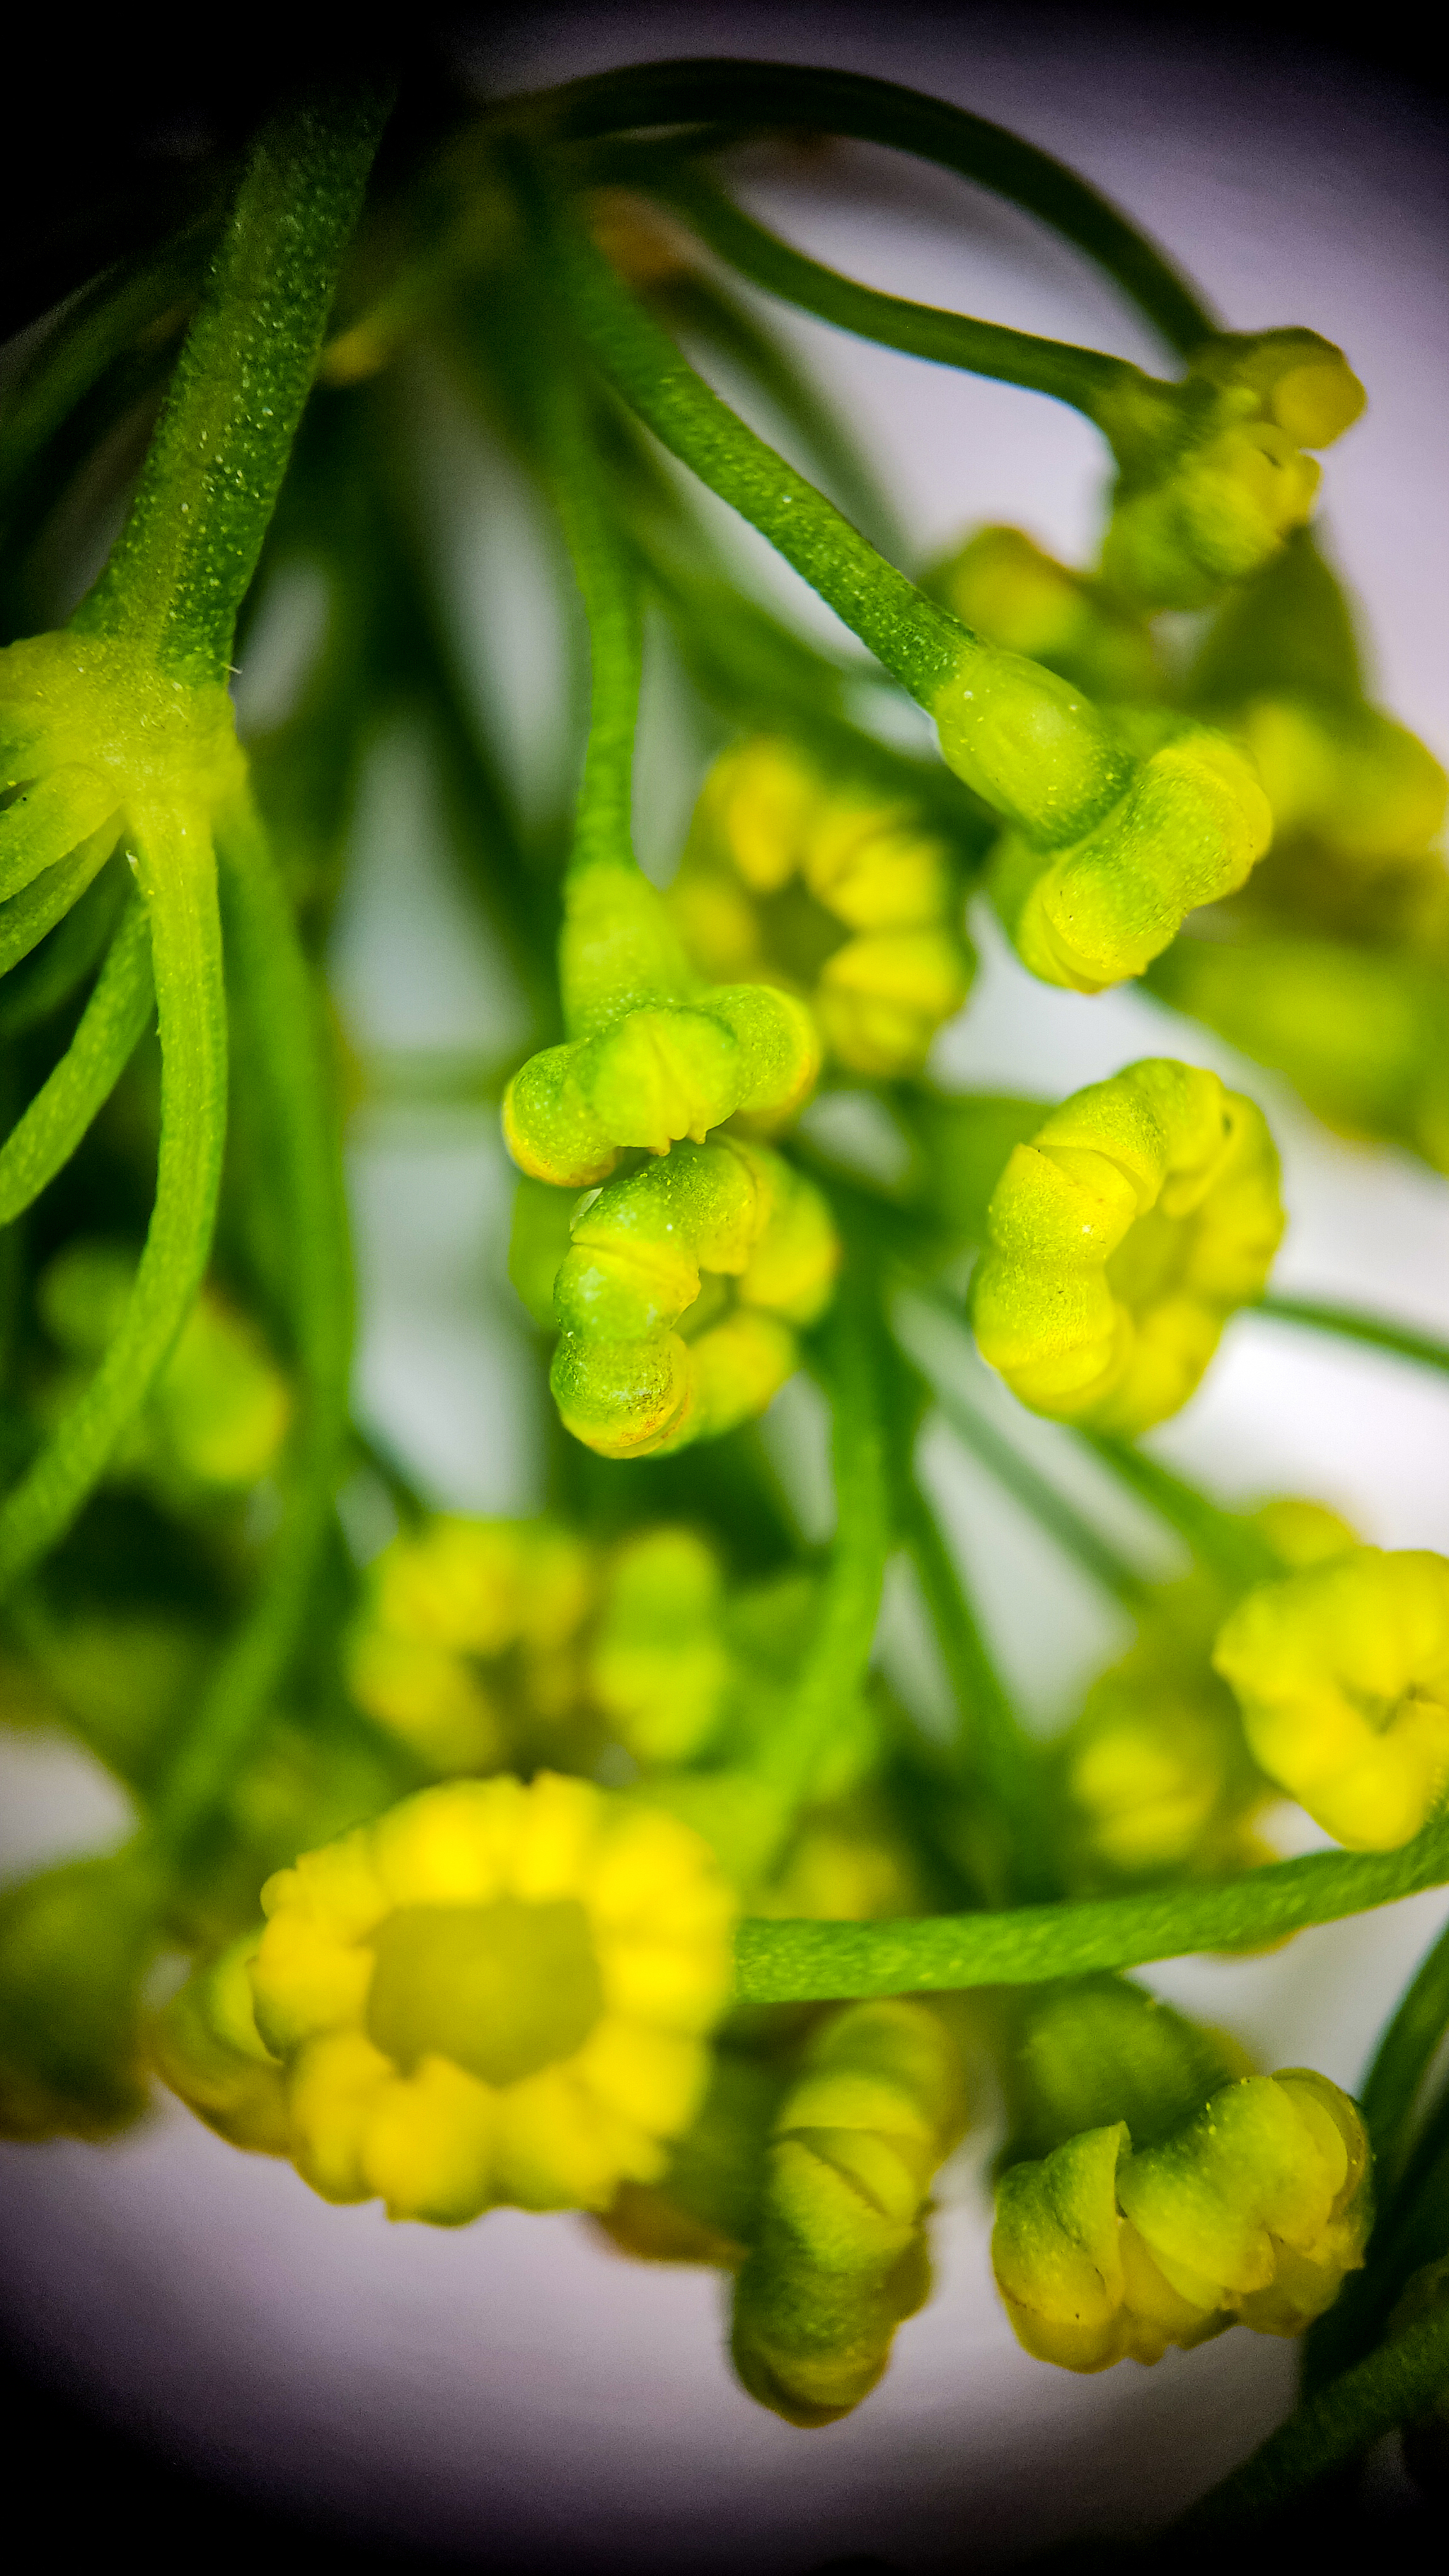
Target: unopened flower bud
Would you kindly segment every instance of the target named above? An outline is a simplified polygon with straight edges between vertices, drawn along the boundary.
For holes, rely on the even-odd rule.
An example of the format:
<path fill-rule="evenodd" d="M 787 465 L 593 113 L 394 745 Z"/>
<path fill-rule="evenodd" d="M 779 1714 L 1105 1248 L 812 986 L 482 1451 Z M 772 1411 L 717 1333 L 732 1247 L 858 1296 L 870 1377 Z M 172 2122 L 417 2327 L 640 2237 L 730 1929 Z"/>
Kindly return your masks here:
<path fill-rule="evenodd" d="M 1206 1071 L 1151 1058 L 1075 1095 L 1047 1118 L 1032 1144 L 1014 1147 L 988 1209 L 988 1247 L 973 1278 L 972 1313 L 978 1346 L 1023 1403 L 1035 1410 L 1114 1432 L 1133 1435 L 1178 1410 L 1199 1383 L 1229 1313 L 1260 1295 L 1283 1228 L 1277 1161 L 1261 1112 Z"/>
<path fill-rule="evenodd" d="M 0 1899 L 0 2134 L 21 2138 L 105 2136 L 134 2122 L 145 2108 L 141 1982 L 158 1948 L 161 1889 L 146 1864 L 131 1853 L 66 1863 L 6 1889 Z"/>
<path fill-rule="evenodd" d="M 257 2032 L 249 1972 L 261 1939 L 260 1926 L 242 1934 L 217 1957 L 195 1969 L 158 2018 L 152 2032 L 152 2055 L 163 2081 L 209 2126 L 235 2145 L 258 2152 L 285 2155 L 289 2149 L 283 2068 Z"/>

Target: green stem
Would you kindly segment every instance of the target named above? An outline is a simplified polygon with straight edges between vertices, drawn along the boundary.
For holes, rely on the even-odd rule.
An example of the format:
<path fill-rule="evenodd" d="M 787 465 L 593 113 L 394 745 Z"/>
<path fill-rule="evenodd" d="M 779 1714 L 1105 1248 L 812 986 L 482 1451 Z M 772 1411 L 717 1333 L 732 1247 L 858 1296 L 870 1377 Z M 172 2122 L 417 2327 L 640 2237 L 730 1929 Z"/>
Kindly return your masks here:
<path fill-rule="evenodd" d="M 1247 1520 L 1220 1508 L 1200 1491 L 1131 1444 L 1102 1435 L 1083 1431 L 1078 1436 L 1117 1478 L 1187 1540 L 1200 1560 L 1235 1590 L 1244 1590 L 1283 1574 L 1283 1563 L 1269 1544 Z"/>
<path fill-rule="evenodd" d="M 1423 1959 L 1383 2035 L 1361 2091 L 1361 2105 L 1373 2142 L 1377 2182 L 1381 2192 L 1395 2184 L 1407 2160 L 1412 2116 L 1428 2070 L 1449 2025 L 1449 1928 L 1448 1924 Z"/>
<path fill-rule="evenodd" d="M 388 103 L 369 89 L 328 102 L 288 108 L 263 130 L 249 164 L 184 346 L 125 527 L 99 580 L 72 621 L 82 631 L 128 637 L 158 668 L 194 682 L 219 681 L 227 671 L 238 610 L 254 571 L 307 395 L 345 248 L 356 219 Z"/>
<path fill-rule="evenodd" d="M 1250 2527 L 1340 2466 L 1358 2459 L 1381 2437 L 1429 2412 L 1449 2381 L 1449 2309 L 1407 2329 L 1329 2384 L 1294 2413 L 1246 2462 L 1205 2496 L 1173 2528 L 1183 2538 L 1234 2524 Z"/>
<path fill-rule="evenodd" d="M 0 977 L 25 958 L 74 907 L 108 860 L 117 843 L 116 822 L 109 821 L 14 897 L 0 913 Z"/>
<path fill-rule="evenodd" d="M 575 221 L 563 218 L 555 228 L 554 262 L 558 288 L 580 335 L 607 379 L 668 450 L 770 541 L 903 686 L 928 706 L 971 653 L 983 650 L 968 629 L 884 561 L 833 505 L 758 436 L 691 369 L 667 334 L 636 301 Z"/>
<path fill-rule="evenodd" d="M 115 1086 L 149 1020 L 153 1002 L 149 925 L 143 904 L 131 900 L 69 1048 L 0 1147 L 0 1227 L 11 1223 L 40 1193 L 69 1158 Z"/>
<path fill-rule="evenodd" d="M 1113 277 L 1173 347 L 1186 354 L 1214 332 L 1214 318 L 1187 282 L 1119 210 L 1067 167 L 1013 133 L 930 96 L 862 75 L 800 65 L 697 58 L 639 66 L 582 79 L 535 103 L 537 112 L 568 139 L 585 140 L 633 129 L 699 124 L 716 129 L 735 126 L 787 133 L 821 132 L 900 149 L 992 190 L 1047 222 Z"/>
<path fill-rule="evenodd" d="M 1329 1302 L 1271 1296 L 1263 1298 L 1247 1311 L 1277 1322 L 1300 1325 L 1376 1348 L 1449 1374 L 1449 1343 L 1435 1336 L 1358 1310 L 1340 1307 Z"/>
<path fill-rule="evenodd" d="M 794 1801 L 804 1796 L 823 1753 L 864 1683 L 878 1622 L 891 1534 L 884 1411 L 868 1303 L 871 1283 L 848 1266 L 834 1311 L 819 1337 L 833 1408 L 832 1460 L 837 1508 L 837 1529 L 818 1619 L 783 1722 L 760 1767 Z"/>
<path fill-rule="evenodd" d="M 0 997 L 0 1043 L 28 1033 L 69 1000 L 101 960 L 114 935 L 125 898 L 121 869 L 116 869 L 68 911 L 45 952 L 30 971 Z"/>
<path fill-rule="evenodd" d="M 1030 1983 L 1184 1955 L 1268 1943 L 1313 1924 L 1336 1920 L 1449 1881 L 1449 1824 L 1440 1819 L 1400 1851 L 1383 1854 L 1315 1854 L 1262 1867 L 1220 1884 L 1149 1891 L 1130 1896 L 983 1914 L 872 1924 L 747 1920 L 737 1934 L 737 1992 L 742 2000 L 761 2002 L 846 1998 L 962 1989 L 995 1983 Z"/>
<path fill-rule="evenodd" d="M 917 1479 L 912 1477 L 898 1504 L 900 1522 L 957 1706 L 961 1755 L 1006 1826 L 1010 1851 L 1002 1897 L 1020 1903 L 1048 1898 L 1057 1891 L 1047 1857 L 1039 1766 L 984 1640 L 959 1567 Z"/>
<path fill-rule="evenodd" d="M 303 1405 L 286 1476 L 286 1501 L 260 1594 L 229 1648 L 155 1804 L 156 1831 L 173 1849 L 189 1835 L 229 1784 L 300 1642 L 311 1591 L 331 1521 L 334 1490 L 346 1439 L 353 1314 L 351 1261 L 332 1060 L 313 982 L 298 940 L 293 916 L 255 807 L 248 800 L 226 815 L 220 834 L 232 968 L 242 1009 L 259 1040 L 247 1057 L 267 1089 L 262 1105 L 273 1173 L 287 1228 L 291 1324 Z"/>
<path fill-rule="evenodd" d="M 147 1238 L 126 1313 L 89 1387 L 0 1506 L 0 1592 L 64 1533 L 99 1479 L 120 1437 L 141 1407 L 175 1340 L 206 1266 L 215 1215 L 226 1113 L 226 1024 L 214 858 L 206 840 L 168 814 L 136 818 L 136 878 L 149 915 L 162 1064 L 160 1131 L 156 1197 Z"/>
<path fill-rule="evenodd" d="M 1069 1558 L 1129 1610 L 1139 1610 L 1150 1597 L 1151 1586 L 1058 1489 L 1049 1483 L 958 1390 L 932 1379 L 933 1401 L 953 1434 L 1013 1498 L 1020 1502 Z"/>
<path fill-rule="evenodd" d="M 661 168 L 643 162 L 642 181 L 683 215 L 710 248 L 765 291 L 845 331 L 922 359 L 1021 387 L 1064 402 L 1088 417 L 1114 445 L 1120 436 L 1134 455 L 1153 428 L 1170 437 L 1180 429 L 1181 405 L 1174 388 L 1158 383 L 1133 364 L 1107 353 L 1042 338 L 872 289 L 809 258 L 749 216 L 708 179 L 672 160 Z"/>

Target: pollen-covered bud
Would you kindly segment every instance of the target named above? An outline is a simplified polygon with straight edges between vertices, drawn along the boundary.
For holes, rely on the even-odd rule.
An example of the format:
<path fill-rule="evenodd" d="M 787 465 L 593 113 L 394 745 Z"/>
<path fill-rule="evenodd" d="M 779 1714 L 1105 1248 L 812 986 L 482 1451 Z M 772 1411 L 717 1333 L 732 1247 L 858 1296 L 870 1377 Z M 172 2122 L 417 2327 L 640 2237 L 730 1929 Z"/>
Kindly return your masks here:
<path fill-rule="evenodd" d="M 686 852 L 669 900 L 687 947 L 705 971 L 722 977 L 749 976 L 796 990 L 806 997 L 834 1062 L 858 1072 L 887 1077 L 917 1070 L 938 1028 L 961 1007 L 975 962 L 959 928 L 960 892 L 949 846 L 910 804 L 855 783 L 831 781 L 795 743 L 759 736 L 734 747 L 716 762 L 701 792 Z"/>
<path fill-rule="evenodd" d="M 5 1890 L 0 1899 L 0 2136 L 37 2139 L 59 2134 L 98 2139 L 133 2123 L 146 2107 L 140 1997 L 143 1980 L 159 1946 L 159 1913 L 163 1892 L 146 1862 L 133 1852 L 63 1864 Z"/>
<path fill-rule="evenodd" d="M 428 1789 L 269 1881 L 262 1899 L 269 1920 L 251 1971 L 258 2031 L 285 2065 L 289 2150 L 305 2180 L 335 2202 L 381 2197 L 390 2215 L 457 2225 L 502 2202 L 533 2209 L 606 2208 L 623 2181 L 655 2182 L 702 2100 L 710 2066 L 707 2036 L 729 1993 L 734 1898 L 706 1845 L 674 1818 L 545 1771 L 527 1787 L 512 1777 Z"/>
<path fill-rule="evenodd" d="M 732 1137 L 704 1147 L 687 1146 L 610 1184 L 576 1212 L 571 1249 L 558 1274 L 555 1303 L 562 1333 L 550 1377 L 565 1426 L 587 1445 L 608 1456 L 641 1455 L 725 1431 L 763 1409 L 795 1366 L 794 1327 L 813 1323 L 829 1303 L 839 1256 L 837 1237 L 821 1195 L 776 1154 Z"/>
<path fill-rule="evenodd" d="M 668 1765 L 691 1759 L 717 1735 L 731 1687 L 732 1666 L 723 1631 L 724 1581 L 717 1555 L 704 1539 L 685 1528 L 663 1528 L 638 1534 L 620 1547 L 607 1576 L 603 1612 L 589 1659 L 589 1685 L 623 1745 L 645 1764 Z"/>
<path fill-rule="evenodd" d="M 972 1318 L 980 1353 L 1030 1409 L 1131 1437 L 1178 1410 L 1198 1385 L 1230 1312 L 1260 1296 L 1282 1232 L 1277 1158 L 1261 1112 L 1211 1073 L 1164 1059 L 1147 1059 L 1106 1082 L 1088 1087 L 1050 1113 L 1031 1144 L 1014 1147 L 988 1209 L 988 1246 L 972 1281 Z"/>
<path fill-rule="evenodd" d="M 285 2155 L 289 2149 L 283 2068 L 257 2032 L 249 1972 L 261 1939 L 261 1927 L 252 1927 L 215 1958 L 196 1968 L 158 2017 L 151 2033 L 152 2056 L 161 2079 L 198 2117 L 234 2145 L 257 2152 Z"/>
<path fill-rule="evenodd" d="M 987 641 L 1044 666 L 1104 702 L 1156 698 L 1163 682 L 1160 657 L 1146 621 L 1115 598 L 1104 585 L 1056 561 L 1019 528 L 992 525 L 981 528 L 937 566 L 924 585 Z"/>
<path fill-rule="evenodd" d="M 1357 2107 L 1325 2077 L 1291 2068 L 1271 2077 L 1247 2076 L 1217 2091 L 1183 2128 L 1137 2151 L 1122 2119 L 1075 2135 L 1038 2161 L 1012 2165 L 999 2184 L 991 2255 L 998 2285 L 1018 2340 L 1037 2357 L 1080 2372 L 1097 2372 L 1128 2356 L 1151 2364 L 1170 2346 L 1190 2348 L 1237 2322 L 1274 2335 L 1297 2336 L 1333 2302 L 1346 2272 L 1361 2265 L 1371 2214 L 1368 2141 Z"/>
<path fill-rule="evenodd" d="M 492 1769 L 503 1761 L 518 1700 L 535 1716 L 555 1720 L 571 1712 L 582 1684 L 574 1644 L 595 1595 L 595 1570 L 587 1544 L 550 1521 L 507 1521 L 441 1515 L 393 1540 L 367 1569 L 364 1605 L 348 1641 L 348 1680 L 357 1704 L 431 1766 L 446 1772 Z"/>
<path fill-rule="evenodd" d="M 1223 735 L 1163 714 L 1126 717 L 1118 723 L 1137 737 L 1143 754 L 1108 812 L 1047 857 L 1028 833 L 1007 834 L 994 857 L 991 878 L 992 901 L 1024 965 L 1044 982 L 1091 994 L 1140 973 L 1173 941 L 1188 913 L 1240 890 L 1270 842 L 1272 814 L 1249 761 Z"/>
<path fill-rule="evenodd" d="M 634 865 L 597 864 L 569 878 L 559 969 L 569 1042 L 532 1057 L 510 1084 L 503 1107 L 504 1138 L 517 1165 L 534 1178 L 565 1186 L 588 1186 L 607 1177 L 631 1147 L 663 1156 L 681 1138 L 702 1139 L 736 1112 L 777 1122 L 803 1103 L 819 1072 L 819 1041 L 811 1016 L 796 996 L 763 984 L 706 985 L 690 967 L 663 899 Z"/>
<path fill-rule="evenodd" d="M 931 2180 L 965 2125 L 958 2052 L 941 2019 L 925 2004 L 898 2001 L 853 2005 L 812 2034 L 802 2070 L 776 2114 L 755 2241 L 737 2282 L 732 2343 L 735 2366 L 749 2393 L 793 2424 L 809 2427 L 832 2422 L 858 2405 L 885 2372 L 896 2327 L 924 2303 L 930 2281 L 925 2226 Z"/>
<path fill-rule="evenodd" d="M 1449 1782 L 1449 1560 L 1428 1551 L 1389 1552 L 1363 1547 L 1258 1587 L 1237 1606 L 1219 1632 L 1212 1660 L 1237 1695 L 1249 1744 L 1260 1766 L 1346 1848 L 1363 1850 L 1397 1849 L 1422 1828 Z"/>

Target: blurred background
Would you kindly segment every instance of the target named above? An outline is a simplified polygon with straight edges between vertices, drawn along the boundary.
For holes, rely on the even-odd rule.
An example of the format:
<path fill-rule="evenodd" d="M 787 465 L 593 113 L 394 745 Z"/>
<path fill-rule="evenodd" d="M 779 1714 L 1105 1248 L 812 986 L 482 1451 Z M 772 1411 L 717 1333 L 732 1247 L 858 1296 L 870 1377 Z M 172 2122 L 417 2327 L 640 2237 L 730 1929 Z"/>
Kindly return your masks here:
<path fill-rule="evenodd" d="M 338 2543 L 458 2554 L 486 2567 L 794 2572 L 861 2555 L 902 2571 L 1007 2563 L 1085 2528 L 1120 2534 L 1159 2525 L 1256 2442 L 1290 2406 L 1295 2350 L 1249 2335 L 1084 2381 L 1046 2370 L 1019 2351 L 991 2290 L 986 2254 L 990 2106 L 947 2174 L 934 2301 L 900 2337 L 889 2377 L 855 2417 L 806 2437 L 752 2406 L 728 2375 L 713 2275 L 622 2263 L 584 2221 L 500 2212 L 458 2235 L 388 2225 L 376 2207 L 329 2210 L 283 2165 L 237 2155 L 170 2100 L 118 2145 L 0 2149 L 0 2298 L 10 2354 L 33 2384 L 128 2437 L 249 2504 L 312 2519 Z M 1370 413 L 1326 463 L 1325 542 L 1367 612 L 1381 701 L 1449 759 L 1444 147 L 1436 103 L 1405 62 L 1328 52 L 1288 22 L 980 9 L 881 12 L 681 8 L 529 11 L 438 32 L 426 76 L 491 95 L 683 51 L 833 62 L 939 92 L 1071 160 L 1164 243 L 1237 329 L 1302 322 L 1340 343 L 1370 390 Z M 357 1112 L 349 1147 L 362 1291 L 358 1407 L 436 1504 L 492 1513 L 536 1508 L 534 1385 L 504 1268 L 510 1185 L 491 1107 L 382 1094 Z M 1343 1299 L 1449 1334 L 1449 1191 L 1406 1157 L 1336 1144 L 1269 1078 L 1131 990 L 1089 1001 L 1032 984 L 982 920 L 983 976 L 932 1063 L 946 1083 L 1057 1095 L 1164 1049 L 1212 1065 L 1264 1102 L 1284 1155 L 1290 1229 L 1274 1282 L 1283 1293 Z M 1232 1502 L 1291 1491 L 1323 1498 L 1378 1544 L 1449 1548 L 1449 1382 L 1243 1316 L 1195 1402 L 1151 1445 Z M 747 161 L 746 203 L 812 253 L 878 286 L 1141 359 L 1159 355 L 1081 260 L 983 193 L 858 146 Z M 1091 556 L 1103 503 L 1103 450 L 1085 421 L 1035 396 L 935 369 L 787 316 L 786 328 L 877 464 L 917 561 L 984 519 L 1016 522 L 1069 561 Z M 364 1067 L 431 1050 L 497 1056 L 522 1026 L 507 975 L 452 880 L 422 760 L 404 733 L 376 747 L 332 959 L 338 1010 Z M 493 734 L 525 807 L 547 777 L 562 725 L 564 649 L 526 496 L 433 384 L 422 382 L 430 496 Z M 1158 1992 L 1238 2031 L 1268 2064 L 1310 2062 L 1351 2088 L 1393 1996 L 1449 1907 L 1433 1894 L 1252 1961 L 1182 1961 L 1150 1976 Z M 944 1442 L 931 1461 L 970 1554 L 991 1638 L 1035 1723 L 1056 1727 L 1126 1631 Z M 126 1823 L 122 1794 L 75 1751 L 37 1737 L 0 1742 L 0 1871 L 111 1843 Z M 635 821 L 644 863 L 662 878 L 678 852 L 703 759 L 660 677 L 647 688 Z M 243 726 L 276 716 L 304 661 L 315 606 L 299 591 L 272 600 L 237 685 Z M 777 1400 L 769 1437 L 808 1527 L 829 1526 L 822 1424 L 801 1381 Z M 765 549 L 718 515 L 750 575 L 819 633 L 834 624 Z M 179 170 L 208 146 L 206 112 L 178 97 L 166 152 Z M 882 1654 L 912 1654 L 903 1611 L 888 1607 Z M 979 1370 L 970 1391 L 987 1411 L 1010 1402 Z M 1376 2489 L 1386 2516 L 1403 2502 L 1386 2459 Z M 1282 1848 L 1312 1848 L 1313 1830 L 1283 1819 Z M 1128 1508 L 1080 1482 L 1094 1513 Z M 96 2453 L 114 2479 L 132 2454 Z"/>

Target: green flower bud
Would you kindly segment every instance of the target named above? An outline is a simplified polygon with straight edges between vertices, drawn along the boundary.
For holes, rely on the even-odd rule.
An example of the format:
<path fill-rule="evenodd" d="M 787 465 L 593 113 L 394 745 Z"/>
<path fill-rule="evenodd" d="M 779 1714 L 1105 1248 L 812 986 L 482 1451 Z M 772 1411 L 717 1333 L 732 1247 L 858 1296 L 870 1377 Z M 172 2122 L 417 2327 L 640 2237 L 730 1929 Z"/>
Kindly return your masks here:
<path fill-rule="evenodd" d="M 1013 2126 L 1007 2160 L 1040 2159 L 1077 2134 L 1125 2122 L 1139 2148 L 1152 2146 L 1187 2123 L 1215 2090 L 1251 2071 L 1251 2061 L 1229 2034 L 1195 2024 L 1128 1978 L 1106 1974 L 1029 1990 L 1016 2007 L 1005 2078 Z"/>
<path fill-rule="evenodd" d="M 1135 763 L 1109 719 L 1065 680 L 1018 653 L 972 649 L 932 706 L 944 759 L 957 775 L 1037 849 L 1050 850 L 1075 842 L 1114 809 L 1132 781 Z"/>
<path fill-rule="evenodd" d="M 1047 1118 L 1034 1143 L 1014 1148 L 988 1208 L 988 1246 L 972 1281 L 972 1315 L 978 1346 L 1023 1403 L 1040 1412 L 1131 1436 L 1177 1410 L 1199 1383 L 1229 1312 L 1260 1295 L 1283 1227 L 1276 1156 L 1260 1111 L 1207 1072 L 1151 1058 L 1073 1096 Z"/>
<path fill-rule="evenodd" d="M 1169 2345 L 1189 2348 L 1238 2321 L 1259 2332 L 1296 2336 L 1334 2301 L 1345 2272 L 1361 2265 L 1371 2214 L 1368 2138 L 1355 2106 L 1327 2078 L 1294 2068 L 1270 2078 L 1249 2076 L 1220 2089 L 1177 2131 L 1135 2152 L 1125 2120 L 1073 2136 L 1040 2161 L 1012 2165 L 999 2183 L 991 2259 L 1017 2337 L 1034 2356 L 1080 2372 L 1096 2372 L 1127 2356 L 1154 2363 Z"/>
<path fill-rule="evenodd" d="M 1102 577 L 1120 595 L 1149 609 L 1193 609 L 1207 605 L 1226 584 L 1247 578 L 1273 557 L 1290 531 L 1308 522 L 1322 471 L 1274 422 L 1258 419 L 1232 423 L 1184 454 L 1165 478 L 1140 489 L 1125 488 L 1116 502 L 1102 552 Z"/>
<path fill-rule="evenodd" d="M 59 2134 L 99 2138 L 132 2124 L 146 2108 L 141 2021 L 141 1984 L 159 1945 L 160 1886 L 145 1864 L 129 1853 L 63 1864 L 6 1890 L 0 1898 L 0 2135 L 37 2139 Z"/>
<path fill-rule="evenodd" d="M 1193 378 L 1252 392 L 1266 414 L 1302 448 L 1325 449 L 1361 416 L 1368 397 L 1338 347 L 1308 329 L 1288 327 L 1251 334 L 1219 334 L 1194 352 L 1190 371 Z"/>
<path fill-rule="evenodd" d="M 234 2145 L 262 2153 L 287 2154 L 289 2144 L 283 2067 L 257 2033 L 249 1973 L 265 1929 L 260 1923 L 191 1975 L 159 2016 L 151 2034 L 153 2059 L 163 2082 L 207 2124 Z"/>
<path fill-rule="evenodd" d="M 920 2306 L 930 2286 L 924 2225 L 930 2181 L 964 2124 L 959 2059 L 945 2027 L 926 2005 L 897 2002 L 851 2006 L 820 2027 L 808 2044 L 803 2070 L 777 2112 L 757 2236 L 737 2283 L 732 2344 L 734 2363 L 748 2391 L 791 2423 L 811 2427 L 836 2420 L 866 2397 L 885 2371 L 896 2326 Z"/>
<path fill-rule="evenodd" d="M 559 1272 L 555 1294 L 561 1335 L 550 1378 L 563 1420 L 575 1436 L 607 1456 L 635 1455 L 715 1434 L 763 1409 L 795 1364 L 791 1326 L 812 1323 L 829 1301 L 839 1251 L 824 1201 L 796 1171 L 768 1151 L 733 1138 L 705 1147 L 687 1146 L 616 1181 L 576 1211 L 571 1249 Z M 734 1309 L 724 1312 L 723 1279 L 736 1281 Z M 702 1272 L 718 1283 L 712 1296 L 702 1291 Z"/>
<path fill-rule="evenodd" d="M 708 2092 L 694 2125 L 674 2144 L 665 2173 L 656 2185 L 625 2183 L 598 2222 L 620 2251 L 639 2259 L 704 2264 L 731 2270 L 738 2268 L 757 2232 L 770 2138 L 785 2082 L 778 2068 L 723 2046 L 717 2051 Z"/>

